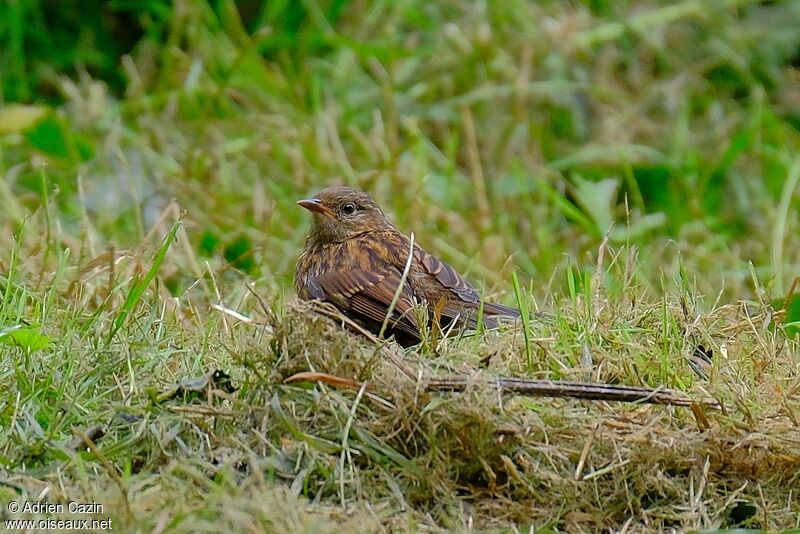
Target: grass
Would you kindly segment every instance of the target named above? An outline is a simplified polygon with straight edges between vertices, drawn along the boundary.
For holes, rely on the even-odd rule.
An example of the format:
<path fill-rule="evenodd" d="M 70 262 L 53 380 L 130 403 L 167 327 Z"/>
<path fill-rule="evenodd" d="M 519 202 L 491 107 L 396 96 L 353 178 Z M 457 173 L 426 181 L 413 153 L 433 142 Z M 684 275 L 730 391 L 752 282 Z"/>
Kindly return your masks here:
<path fill-rule="evenodd" d="M 46 9 L 39 1 L 0 6 L 0 174 L 0 501 L 101 502 L 116 531 L 361 531 L 480 530 L 528 531 L 787 529 L 800 528 L 800 402 L 798 188 L 800 10 L 795 2 L 574 2 L 444 2 L 277 2 L 236 7 L 232 2 L 130 5 L 114 2 L 87 14 L 76 44 L 46 30 Z M 309 220 L 294 201 L 334 181 L 367 189 L 415 240 L 481 285 L 487 298 L 530 310 L 523 327 L 427 341 L 408 352 L 349 333 L 329 311 L 295 301 L 290 280 Z M 426 392 L 425 379 L 453 373 L 481 378 L 505 375 L 666 387 L 722 401 L 723 412 L 503 395 L 486 386 L 448 394 Z M 302 371 L 359 381 L 355 388 L 286 379 Z M 142 32 L 134 37 L 114 34 L 113 17 L 132 17 Z M 703 379 L 693 369 L 698 351 L 712 356 Z M 129 40 L 130 55 L 112 57 Z"/>

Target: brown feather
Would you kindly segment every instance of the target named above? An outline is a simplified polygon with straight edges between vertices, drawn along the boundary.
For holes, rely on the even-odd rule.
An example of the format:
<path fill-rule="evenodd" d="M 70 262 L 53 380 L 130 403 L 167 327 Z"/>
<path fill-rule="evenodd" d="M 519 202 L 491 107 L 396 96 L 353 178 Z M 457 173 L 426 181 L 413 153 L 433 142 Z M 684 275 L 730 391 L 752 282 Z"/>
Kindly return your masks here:
<path fill-rule="evenodd" d="M 343 309 L 349 310 L 363 322 L 380 325 L 385 321 L 387 313 L 401 280 L 401 273 L 391 269 L 378 272 L 353 269 L 347 271 L 328 271 L 315 278 L 315 282 L 322 288 L 328 300 Z M 410 335 L 419 337 L 419 330 L 413 310 L 413 292 L 406 282 L 402 288 L 401 293 L 388 323 L 389 329 L 398 329 Z"/>
<path fill-rule="evenodd" d="M 313 225 L 295 270 L 295 287 L 300 298 L 329 301 L 350 317 L 375 332 L 379 332 L 402 278 L 412 244 L 409 238 L 397 230 L 385 216 L 379 206 L 363 192 L 345 187 L 332 187 L 319 192 L 315 198 L 302 200 L 300 204 L 313 212 Z M 452 267 L 414 244 L 409 271 L 388 324 L 388 333 L 393 334 L 404 346 L 419 342 L 421 334 L 414 310 L 415 301 L 427 305 L 430 318 L 436 316 L 443 331 L 455 321 L 461 328 L 475 328 L 482 299 L 477 290 Z M 484 324 L 488 327 L 498 326 L 498 317 L 518 318 L 520 313 L 516 309 L 492 303 L 483 303 Z"/>

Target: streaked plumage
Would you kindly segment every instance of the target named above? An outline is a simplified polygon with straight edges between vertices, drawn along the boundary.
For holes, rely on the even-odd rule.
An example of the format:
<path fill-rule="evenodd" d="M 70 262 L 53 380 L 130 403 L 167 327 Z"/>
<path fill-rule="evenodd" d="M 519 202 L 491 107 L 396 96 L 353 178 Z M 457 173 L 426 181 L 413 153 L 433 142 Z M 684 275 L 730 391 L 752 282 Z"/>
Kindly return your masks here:
<path fill-rule="evenodd" d="M 316 299 L 331 302 L 344 313 L 374 332 L 379 331 L 402 277 L 411 243 L 409 238 L 397 230 L 374 201 L 362 191 L 337 185 L 322 190 L 312 199 L 301 200 L 297 203 L 312 212 L 314 219 L 305 247 L 297 263 L 294 281 L 297 294 L 304 300 Z M 420 342 L 420 329 L 413 307 L 417 301 L 429 306 L 429 318 L 438 315 L 443 330 L 456 318 L 460 327 L 475 328 L 481 297 L 474 287 L 449 265 L 426 252 L 415 243 L 409 272 L 388 325 L 387 332 L 394 335 L 398 342 L 406 346 Z M 513 318 L 520 317 L 517 309 L 495 304 L 483 303 L 484 325 L 495 327 L 499 316 Z"/>

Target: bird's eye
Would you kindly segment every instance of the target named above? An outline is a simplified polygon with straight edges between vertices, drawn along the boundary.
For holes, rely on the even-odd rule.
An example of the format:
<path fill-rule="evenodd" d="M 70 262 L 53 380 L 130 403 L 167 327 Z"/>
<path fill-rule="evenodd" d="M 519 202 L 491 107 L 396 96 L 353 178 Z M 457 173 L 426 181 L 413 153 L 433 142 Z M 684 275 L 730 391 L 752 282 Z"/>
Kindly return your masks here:
<path fill-rule="evenodd" d="M 356 211 L 356 206 L 352 203 L 347 202 L 343 205 L 341 210 L 344 215 L 353 215 Z"/>

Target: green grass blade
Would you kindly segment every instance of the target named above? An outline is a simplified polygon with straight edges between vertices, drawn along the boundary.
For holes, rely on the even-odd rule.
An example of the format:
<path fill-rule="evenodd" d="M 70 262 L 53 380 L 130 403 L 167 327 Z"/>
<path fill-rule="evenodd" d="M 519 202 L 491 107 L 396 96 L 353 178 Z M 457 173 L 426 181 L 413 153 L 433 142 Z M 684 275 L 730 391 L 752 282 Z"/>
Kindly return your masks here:
<path fill-rule="evenodd" d="M 512 272 L 512 276 L 513 286 L 517 305 L 520 311 L 523 325 L 523 332 L 525 343 L 526 359 L 529 370 L 533 370 L 533 359 L 532 348 L 530 338 L 530 315 L 528 305 L 527 297 L 524 293 L 520 285 L 516 272 Z"/>
<path fill-rule="evenodd" d="M 128 319 L 147 288 L 155 278 L 172 244 L 181 225 L 181 221 L 177 220 L 173 225 L 170 231 L 165 238 L 155 257 L 149 269 L 144 277 L 136 279 L 132 282 L 125 301 L 122 306 L 115 319 L 111 330 L 108 336 L 107 342 L 110 343 L 115 335 Z"/>

